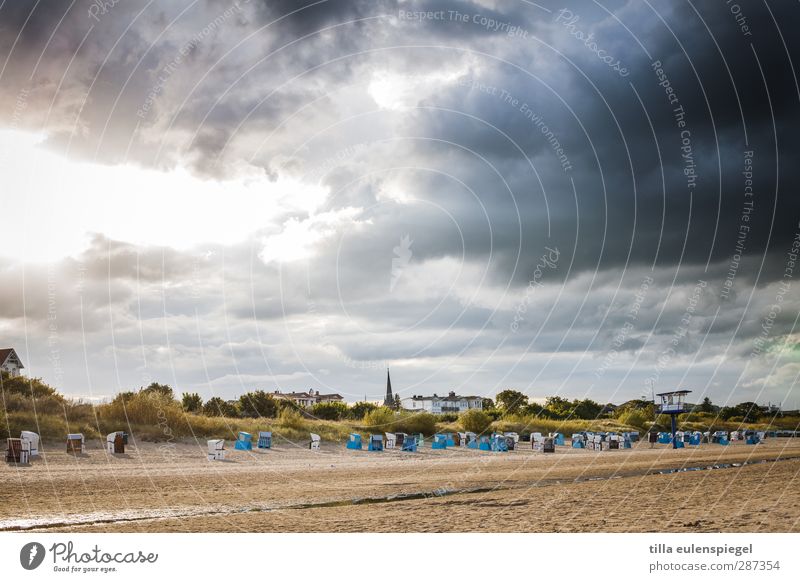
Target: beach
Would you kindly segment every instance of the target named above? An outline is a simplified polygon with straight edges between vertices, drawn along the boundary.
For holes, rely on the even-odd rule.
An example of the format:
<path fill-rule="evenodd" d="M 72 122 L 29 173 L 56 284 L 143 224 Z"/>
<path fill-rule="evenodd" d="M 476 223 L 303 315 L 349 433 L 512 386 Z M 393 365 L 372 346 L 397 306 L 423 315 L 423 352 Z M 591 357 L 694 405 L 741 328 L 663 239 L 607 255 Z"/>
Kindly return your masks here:
<path fill-rule="evenodd" d="M 501 453 L 455 448 L 431 451 L 429 442 L 417 453 L 388 450 L 380 452 L 346 450 L 342 443 L 324 443 L 319 451 L 310 451 L 303 443 L 277 442 L 270 450 L 237 451 L 230 442 L 225 461 L 207 461 L 205 443 L 131 443 L 123 455 L 110 455 L 96 443 L 87 442 L 86 455 L 68 455 L 60 443 L 44 443 L 40 458 L 23 467 L 4 464 L 0 469 L 0 531 L 103 532 L 733 532 L 790 532 L 800 530 L 800 439 L 771 438 L 755 446 L 738 441 L 726 446 L 709 444 L 677 450 L 640 441 L 630 450 L 591 451 L 559 446 L 553 455 L 531 450 L 529 443 L 519 443 L 517 450 Z"/>

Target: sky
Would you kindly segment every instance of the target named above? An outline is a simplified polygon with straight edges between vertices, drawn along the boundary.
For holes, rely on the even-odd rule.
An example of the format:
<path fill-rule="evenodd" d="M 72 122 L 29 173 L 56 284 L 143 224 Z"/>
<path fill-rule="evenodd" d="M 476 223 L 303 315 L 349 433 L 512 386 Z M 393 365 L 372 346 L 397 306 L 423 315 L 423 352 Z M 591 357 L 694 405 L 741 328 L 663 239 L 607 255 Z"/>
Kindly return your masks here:
<path fill-rule="evenodd" d="M 97 402 L 157 380 L 185 392 L 230 399 L 250 390 L 317 390 L 340 393 L 349 401 L 382 398 L 387 367 L 400 397 L 454 392 L 489 397 L 511 387 L 537 399 L 551 395 L 618 403 L 681 387 L 721 405 L 749 401 L 799 406 L 800 216 L 798 141 L 800 13 L 793 3 L 564 1 L 394 1 L 128 0 L 113 2 L 22 0 L 0 3 L 0 282 L 0 347 L 15 347 L 28 373 L 75 397 Z"/>

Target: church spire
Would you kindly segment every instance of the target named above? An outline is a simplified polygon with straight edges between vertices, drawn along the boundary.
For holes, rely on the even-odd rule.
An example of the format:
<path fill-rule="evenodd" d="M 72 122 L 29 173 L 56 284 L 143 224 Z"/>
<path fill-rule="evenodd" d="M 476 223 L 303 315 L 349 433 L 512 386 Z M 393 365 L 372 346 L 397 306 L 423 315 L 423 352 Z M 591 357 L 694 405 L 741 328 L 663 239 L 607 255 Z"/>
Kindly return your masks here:
<path fill-rule="evenodd" d="M 387 380 L 386 393 L 384 401 L 384 406 L 390 407 L 394 407 L 394 399 L 392 391 L 389 369 L 387 367 Z"/>

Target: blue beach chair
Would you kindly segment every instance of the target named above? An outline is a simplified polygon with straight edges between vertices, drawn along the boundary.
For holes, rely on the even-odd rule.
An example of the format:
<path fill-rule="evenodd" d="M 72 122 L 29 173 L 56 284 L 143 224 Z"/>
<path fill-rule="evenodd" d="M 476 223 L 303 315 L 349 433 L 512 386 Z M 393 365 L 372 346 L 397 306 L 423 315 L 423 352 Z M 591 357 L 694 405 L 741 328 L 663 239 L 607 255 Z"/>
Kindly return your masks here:
<path fill-rule="evenodd" d="M 349 434 L 349 439 L 347 443 L 346 448 L 352 450 L 362 450 L 362 439 L 360 434 L 354 433 Z"/>
<path fill-rule="evenodd" d="M 252 434 L 242 431 L 238 432 L 237 439 L 235 443 L 235 450 L 252 450 Z"/>

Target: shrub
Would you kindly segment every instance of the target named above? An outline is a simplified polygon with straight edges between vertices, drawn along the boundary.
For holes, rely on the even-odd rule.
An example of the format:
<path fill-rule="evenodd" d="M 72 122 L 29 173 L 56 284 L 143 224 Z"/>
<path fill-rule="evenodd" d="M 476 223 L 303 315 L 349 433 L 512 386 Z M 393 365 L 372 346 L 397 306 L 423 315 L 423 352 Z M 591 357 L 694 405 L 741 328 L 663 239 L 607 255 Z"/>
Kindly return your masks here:
<path fill-rule="evenodd" d="M 433 414 L 426 412 L 419 412 L 415 413 L 402 413 L 399 420 L 396 421 L 394 427 L 397 432 L 402 432 L 410 434 L 414 434 L 421 433 L 425 435 L 433 435 L 436 431 L 436 425 L 437 419 Z"/>
<path fill-rule="evenodd" d="M 368 412 L 367 412 L 363 418 L 364 425 L 370 427 L 377 427 L 388 430 L 395 419 L 395 413 L 388 408 L 382 406 Z"/>
<path fill-rule="evenodd" d="M 378 408 L 376 405 L 368 402 L 357 402 L 349 408 L 349 417 L 355 420 L 362 420 L 368 412 L 370 412 Z"/>
<path fill-rule="evenodd" d="M 465 431 L 474 432 L 480 434 L 488 430 L 492 422 L 492 420 L 489 415 L 477 409 L 473 409 L 462 413 L 459 418 L 459 423 Z"/>
<path fill-rule="evenodd" d="M 348 417 L 350 410 L 346 404 L 341 402 L 323 402 L 314 405 L 311 410 L 312 416 L 318 419 L 325 420 L 340 420 Z"/>
<path fill-rule="evenodd" d="M 439 414 L 437 418 L 438 421 L 444 423 L 449 423 L 458 421 L 459 417 L 458 413 L 445 413 L 443 414 Z"/>
<path fill-rule="evenodd" d="M 650 420 L 643 411 L 635 409 L 630 409 L 619 416 L 618 421 L 622 424 L 638 428 L 645 431 L 651 424 Z"/>
<path fill-rule="evenodd" d="M 283 427 L 298 430 L 303 430 L 307 427 L 306 422 L 300 412 L 292 408 L 286 407 L 280 413 L 277 423 Z"/>

